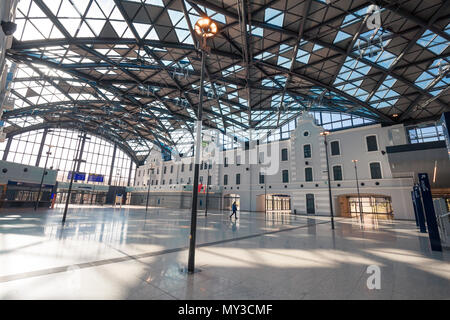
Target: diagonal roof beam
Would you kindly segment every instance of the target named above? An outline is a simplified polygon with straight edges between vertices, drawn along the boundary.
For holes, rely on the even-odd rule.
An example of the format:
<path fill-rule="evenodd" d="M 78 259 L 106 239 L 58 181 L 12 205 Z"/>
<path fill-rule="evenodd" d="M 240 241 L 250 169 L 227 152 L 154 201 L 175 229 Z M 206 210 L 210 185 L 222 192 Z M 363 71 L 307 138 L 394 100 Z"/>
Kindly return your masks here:
<path fill-rule="evenodd" d="M 347 51 L 335 45 L 310 36 L 305 32 L 303 36 L 303 39 L 310 42 L 332 50 L 342 55 L 349 56 L 362 62 L 382 72 L 382 73 L 390 75 L 396 78 L 422 94 L 432 97 L 432 95 L 400 75 L 396 74 L 377 64 L 352 52 L 347 55 Z M 211 3 L 205 0 L 190 0 L 190 1 L 209 8 L 234 19 L 238 19 L 237 14 L 217 5 Z M 280 27 L 270 24 L 253 20 L 252 25 L 278 32 L 291 37 L 296 37 L 297 33 L 291 30 Z M 437 101 L 443 106 L 447 106 L 444 101 L 437 99 Z M 450 36 L 447 36 L 450 40 Z"/>
<path fill-rule="evenodd" d="M 295 63 L 299 48 L 299 45 L 302 38 L 308 13 L 310 9 L 312 1 L 313 0 L 306 0 L 308 1 L 303 3 L 303 7 L 302 20 L 299 27 L 298 34 L 293 51 L 291 59 L 291 63 L 289 71 L 291 72 L 295 69 L 294 68 Z M 292 78 L 292 74 L 290 72 L 287 77 L 286 82 L 284 86 L 283 91 L 281 95 L 280 105 L 277 122 L 277 126 L 279 125 L 280 115 L 281 110 L 284 103 L 284 98 L 288 87 Z"/>

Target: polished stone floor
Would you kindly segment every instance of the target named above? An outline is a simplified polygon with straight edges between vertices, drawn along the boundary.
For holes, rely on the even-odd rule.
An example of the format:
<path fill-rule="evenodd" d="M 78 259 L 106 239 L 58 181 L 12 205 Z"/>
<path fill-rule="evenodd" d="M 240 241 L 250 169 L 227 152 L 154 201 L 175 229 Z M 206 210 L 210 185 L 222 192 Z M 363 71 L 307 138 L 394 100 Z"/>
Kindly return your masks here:
<path fill-rule="evenodd" d="M 62 209 L 46 210 L 0 210 L 0 299 L 450 299 L 450 252 L 437 253 L 430 250 L 427 234 L 419 234 L 413 222 L 399 221 L 377 221 L 366 217 L 363 225 L 352 219 L 336 218 L 336 230 L 332 232 L 329 218 L 323 217 L 287 215 L 265 215 L 261 213 L 239 213 L 238 220 L 230 220 L 227 212 L 216 212 L 198 216 L 196 266 L 201 270 L 191 276 L 182 271 L 187 265 L 190 211 L 150 208 L 146 214 L 145 209 L 134 207 L 74 207 L 69 209 L 66 225 L 61 227 Z M 373 264 L 380 268 L 380 289 L 369 289 L 367 268 Z"/>

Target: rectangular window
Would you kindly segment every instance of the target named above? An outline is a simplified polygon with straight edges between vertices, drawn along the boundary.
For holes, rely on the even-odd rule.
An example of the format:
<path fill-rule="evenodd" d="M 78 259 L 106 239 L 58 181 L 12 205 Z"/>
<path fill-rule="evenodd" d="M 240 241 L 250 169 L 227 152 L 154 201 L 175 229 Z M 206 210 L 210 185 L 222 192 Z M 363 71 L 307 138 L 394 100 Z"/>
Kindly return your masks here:
<path fill-rule="evenodd" d="M 288 159 L 288 150 L 289 149 L 286 148 L 282 149 L 281 160 L 283 161 L 287 161 Z"/>
<path fill-rule="evenodd" d="M 241 178 L 240 180 L 240 174 L 236 174 L 236 184 L 239 185 L 240 183 Z"/>
<path fill-rule="evenodd" d="M 207 184 L 210 185 L 211 185 L 211 178 L 213 177 L 209 176 L 208 175 Z"/>
<path fill-rule="evenodd" d="M 378 149 L 377 143 L 377 139 L 375 135 L 371 135 L 366 137 L 367 149 L 368 152 L 375 151 L 379 150 Z"/>
<path fill-rule="evenodd" d="M 309 168 L 305 168 L 305 181 L 313 181 L 313 172 L 312 168 L 308 167 Z"/>
<path fill-rule="evenodd" d="M 304 158 L 311 158 L 311 145 L 309 144 L 305 145 L 304 146 Z"/>
<path fill-rule="evenodd" d="M 224 175 L 223 179 L 224 177 L 224 183 L 222 184 L 227 185 L 228 185 L 228 175 Z"/>
<path fill-rule="evenodd" d="M 333 166 L 333 176 L 335 181 L 341 181 L 342 179 L 342 167 L 339 165 L 335 166 Z"/>
<path fill-rule="evenodd" d="M 261 173 L 259 173 L 259 182 L 260 184 L 264 184 L 265 183 L 264 178 L 265 180 L 265 175 Z"/>
<path fill-rule="evenodd" d="M 184 168 L 185 164 L 183 163 L 182 162 L 181 168 L 181 172 L 184 172 Z"/>
<path fill-rule="evenodd" d="M 374 163 L 370 163 L 370 168 L 371 178 L 374 179 L 382 179 L 381 168 L 380 163 L 378 162 L 372 162 Z"/>
<path fill-rule="evenodd" d="M 333 141 L 330 143 L 331 151 L 331 155 L 334 156 L 340 155 L 340 148 L 339 141 Z"/>
<path fill-rule="evenodd" d="M 170 172 L 171 173 L 173 173 L 173 165 L 171 165 Z"/>
<path fill-rule="evenodd" d="M 164 173 L 165 175 L 167 171 L 167 167 L 165 166 L 164 166 Z"/>
<path fill-rule="evenodd" d="M 189 171 L 192 171 L 193 163 L 191 162 L 189 166 Z"/>
<path fill-rule="evenodd" d="M 236 166 L 240 166 L 241 162 L 241 158 L 242 157 L 238 156 L 236 158 Z"/>
<path fill-rule="evenodd" d="M 224 159 L 224 167 L 228 167 L 228 159 L 226 156 Z"/>
<path fill-rule="evenodd" d="M 282 182 L 284 183 L 288 183 L 289 181 L 289 175 L 288 170 L 283 170 L 282 173 Z"/>

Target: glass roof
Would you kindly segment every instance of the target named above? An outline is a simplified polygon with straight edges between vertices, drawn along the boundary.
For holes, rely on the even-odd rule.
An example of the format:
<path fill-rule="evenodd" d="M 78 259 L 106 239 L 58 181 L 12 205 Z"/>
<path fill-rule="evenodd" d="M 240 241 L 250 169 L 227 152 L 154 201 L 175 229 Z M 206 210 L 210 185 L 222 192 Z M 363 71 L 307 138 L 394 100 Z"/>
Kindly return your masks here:
<path fill-rule="evenodd" d="M 417 7 L 408 1 L 394 8 L 373 6 L 373 1 L 266 0 L 250 3 L 242 8 L 237 3 L 223 0 L 137 0 L 131 1 L 109 0 L 20 0 L 17 6 L 16 17 L 17 28 L 12 48 L 6 53 L 10 63 L 18 66 L 11 92 L 16 108 L 3 114 L 8 132 L 43 123 L 63 123 L 84 126 L 121 140 L 134 150 L 139 159 L 145 159 L 153 145 L 160 147 L 180 145 L 184 152 L 192 146 L 193 130 L 198 113 L 201 67 L 198 40 L 191 29 L 199 18 L 207 15 L 217 22 L 220 32 L 207 43 L 210 50 L 206 57 L 203 109 L 203 125 L 243 139 L 249 129 L 263 135 L 292 121 L 303 112 L 339 115 L 337 122 L 344 123 L 346 114 L 351 119 L 361 119 L 361 123 L 384 123 L 389 124 L 433 118 L 449 108 L 449 58 L 450 24 L 447 6 L 436 0 L 428 1 Z M 351 120 L 349 127 L 360 122 Z"/>

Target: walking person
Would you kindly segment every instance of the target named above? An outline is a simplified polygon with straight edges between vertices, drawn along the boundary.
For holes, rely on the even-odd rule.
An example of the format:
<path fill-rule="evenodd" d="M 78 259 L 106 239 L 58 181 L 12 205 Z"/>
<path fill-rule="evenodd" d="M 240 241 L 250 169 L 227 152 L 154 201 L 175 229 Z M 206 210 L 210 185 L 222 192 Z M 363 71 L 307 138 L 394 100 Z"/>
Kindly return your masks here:
<path fill-rule="evenodd" d="M 230 220 L 234 214 L 236 220 L 238 219 L 237 216 L 237 206 L 235 200 L 232 205 L 232 214 L 230 216 Z"/>

